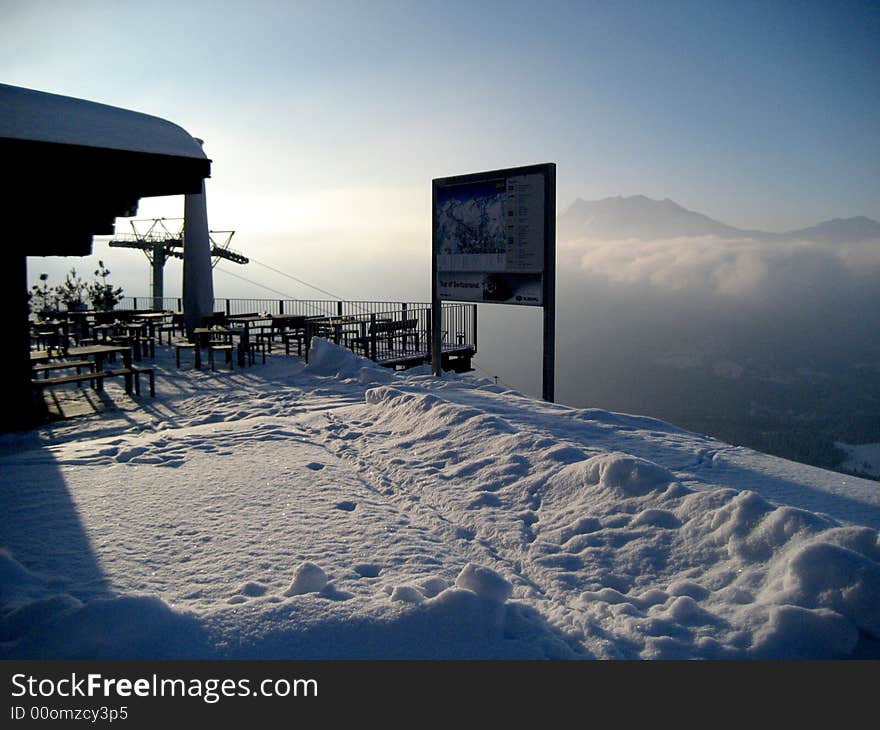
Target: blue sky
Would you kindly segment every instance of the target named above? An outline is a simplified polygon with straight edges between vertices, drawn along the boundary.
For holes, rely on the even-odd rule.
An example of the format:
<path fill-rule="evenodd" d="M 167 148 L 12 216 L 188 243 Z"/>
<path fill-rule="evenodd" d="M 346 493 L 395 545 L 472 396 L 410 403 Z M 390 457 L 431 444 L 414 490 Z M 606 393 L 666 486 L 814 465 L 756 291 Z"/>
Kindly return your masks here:
<path fill-rule="evenodd" d="M 202 139 L 215 167 L 208 187 L 211 227 L 232 228 L 273 263 L 283 263 L 285 241 L 297 241 L 311 251 L 322 241 L 334 252 L 353 251 L 362 258 L 398 251 L 420 257 L 430 241 L 430 178 L 522 164 L 556 162 L 560 211 L 575 199 L 637 194 L 667 198 L 736 226 L 781 230 L 807 226 L 829 217 L 880 216 L 880 3 L 874 2 L 275 2 L 51 2 L 0 0 L 0 81 L 130 108 L 171 119 Z M 170 201 L 143 201 L 141 215 L 174 215 Z M 321 262 L 308 253 L 302 264 L 319 274 Z"/>

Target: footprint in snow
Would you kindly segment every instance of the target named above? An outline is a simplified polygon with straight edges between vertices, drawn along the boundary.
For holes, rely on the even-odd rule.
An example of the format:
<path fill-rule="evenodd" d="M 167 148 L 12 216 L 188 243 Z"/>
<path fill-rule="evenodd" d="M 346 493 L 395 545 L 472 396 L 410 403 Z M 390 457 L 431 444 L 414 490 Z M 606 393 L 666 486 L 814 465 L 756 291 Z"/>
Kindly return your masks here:
<path fill-rule="evenodd" d="M 332 584 L 328 584 L 323 590 L 318 593 L 319 596 L 326 599 L 339 602 L 346 601 L 354 598 L 354 594 L 338 589 Z"/>
<path fill-rule="evenodd" d="M 335 505 L 336 509 L 348 512 L 354 511 L 357 507 L 357 503 L 350 501 L 340 501 Z"/>
<path fill-rule="evenodd" d="M 353 566 L 354 571 L 364 578 L 374 578 L 378 577 L 381 571 L 381 566 L 369 563 L 365 563 L 361 564 L 357 564 Z"/>
<path fill-rule="evenodd" d="M 317 462 L 309 462 L 305 467 L 316 472 L 325 468 L 325 464 Z"/>
<path fill-rule="evenodd" d="M 470 510 L 479 509 L 485 507 L 496 507 L 501 504 L 501 500 L 492 492 L 483 492 L 480 496 L 474 499 L 467 505 L 466 509 Z"/>

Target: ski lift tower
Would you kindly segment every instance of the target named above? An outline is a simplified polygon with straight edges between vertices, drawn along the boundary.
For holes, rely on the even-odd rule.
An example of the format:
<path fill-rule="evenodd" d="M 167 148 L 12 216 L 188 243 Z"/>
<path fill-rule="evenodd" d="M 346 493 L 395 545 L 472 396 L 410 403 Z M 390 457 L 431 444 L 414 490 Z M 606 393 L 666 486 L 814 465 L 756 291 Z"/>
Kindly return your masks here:
<path fill-rule="evenodd" d="M 130 248 L 143 250 L 151 265 L 153 308 L 157 310 L 164 309 L 164 267 L 168 258 L 176 258 L 183 259 L 184 235 L 184 218 L 157 218 L 134 220 L 130 221 L 133 233 L 115 235 L 109 243 L 110 247 Z M 228 248 L 235 231 L 208 231 L 211 245 L 212 267 L 216 265 L 221 258 L 240 264 L 249 264 L 249 259 L 243 254 Z"/>

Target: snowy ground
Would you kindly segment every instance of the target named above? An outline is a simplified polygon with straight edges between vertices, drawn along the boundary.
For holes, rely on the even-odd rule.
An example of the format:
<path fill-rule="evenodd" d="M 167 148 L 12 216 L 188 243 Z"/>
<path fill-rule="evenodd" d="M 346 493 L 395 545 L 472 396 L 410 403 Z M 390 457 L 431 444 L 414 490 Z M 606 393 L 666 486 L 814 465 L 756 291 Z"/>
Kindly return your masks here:
<path fill-rule="evenodd" d="M 311 364 L 273 354 L 265 364 L 231 372 L 176 370 L 167 348 L 158 353 L 158 397 L 132 401 L 113 383 L 106 387 L 120 408 L 0 438 L 0 658 L 799 658 L 880 657 L 880 485 L 732 447 L 649 418 L 545 404 L 468 375 L 395 374 L 319 340 Z"/>
<path fill-rule="evenodd" d="M 839 442 L 835 444 L 847 454 L 847 458 L 840 466 L 849 471 L 872 477 L 880 478 L 880 443 L 872 443 L 855 445 Z"/>

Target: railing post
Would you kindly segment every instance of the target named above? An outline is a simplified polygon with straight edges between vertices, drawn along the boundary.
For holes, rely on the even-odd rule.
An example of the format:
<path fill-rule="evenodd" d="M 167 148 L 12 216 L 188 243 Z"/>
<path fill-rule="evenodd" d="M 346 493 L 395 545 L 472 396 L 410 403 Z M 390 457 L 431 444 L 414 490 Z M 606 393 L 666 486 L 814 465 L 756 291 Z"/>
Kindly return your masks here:
<path fill-rule="evenodd" d="M 371 312 L 370 317 L 370 358 L 373 362 L 377 360 L 377 344 L 376 321 L 376 314 Z"/>
<path fill-rule="evenodd" d="M 402 312 L 401 319 L 402 322 L 406 323 L 407 319 L 407 303 L 404 302 L 400 304 Z M 402 338 L 402 347 L 404 351 L 406 351 L 408 342 L 407 332 L 405 328 L 404 330 Z M 407 325 L 403 324 L 404 328 Z"/>
<path fill-rule="evenodd" d="M 474 351 L 476 354 L 477 348 L 477 305 L 472 303 L 472 333 L 473 341 Z"/>
<path fill-rule="evenodd" d="M 342 318 L 343 314 L 343 303 L 340 299 L 337 303 L 337 316 Z"/>
<path fill-rule="evenodd" d="M 283 298 L 278 300 L 279 304 L 279 314 L 284 314 L 284 302 Z"/>
<path fill-rule="evenodd" d="M 231 312 L 231 300 L 227 298 L 225 307 L 227 316 L 230 316 Z"/>
<path fill-rule="evenodd" d="M 433 341 L 432 334 L 432 329 L 433 315 L 432 306 L 430 306 L 422 312 L 427 314 L 426 323 L 426 345 L 430 356 L 432 353 L 432 345 Z"/>
<path fill-rule="evenodd" d="M 177 302 L 176 311 L 181 313 L 183 308 L 182 303 L 182 298 L 178 297 L 180 298 L 177 298 Z"/>
<path fill-rule="evenodd" d="M 312 336 L 312 324 L 309 320 L 305 320 L 304 335 L 305 363 L 308 364 L 309 362 L 309 354 L 310 344 Z"/>

